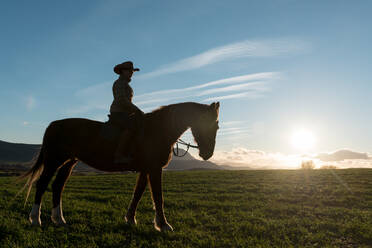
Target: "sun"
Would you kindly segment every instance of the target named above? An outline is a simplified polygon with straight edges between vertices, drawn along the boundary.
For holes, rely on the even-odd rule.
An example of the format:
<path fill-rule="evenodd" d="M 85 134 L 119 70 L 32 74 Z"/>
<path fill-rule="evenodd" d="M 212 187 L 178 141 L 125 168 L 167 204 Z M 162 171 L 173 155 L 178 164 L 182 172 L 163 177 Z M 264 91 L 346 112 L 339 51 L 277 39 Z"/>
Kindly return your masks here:
<path fill-rule="evenodd" d="M 293 133 L 291 137 L 291 143 L 293 147 L 297 150 L 304 152 L 308 151 L 314 147 L 316 142 L 316 138 L 314 134 L 309 130 L 305 129 L 299 129 L 294 132 Z"/>

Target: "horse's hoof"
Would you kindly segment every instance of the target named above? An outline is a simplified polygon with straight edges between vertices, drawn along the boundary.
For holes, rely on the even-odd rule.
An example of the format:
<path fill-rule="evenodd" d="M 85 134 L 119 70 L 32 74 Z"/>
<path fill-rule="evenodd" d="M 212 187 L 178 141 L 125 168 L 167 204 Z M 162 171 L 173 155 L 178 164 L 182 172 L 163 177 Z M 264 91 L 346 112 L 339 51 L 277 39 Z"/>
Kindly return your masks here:
<path fill-rule="evenodd" d="M 160 225 L 155 222 L 154 225 L 154 226 L 157 231 L 164 232 L 173 232 L 173 228 L 169 223 L 165 222 L 165 223 Z"/>
<path fill-rule="evenodd" d="M 125 216 L 125 220 L 127 224 L 132 225 L 136 225 L 137 223 L 136 219 L 134 218 L 136 217 L 133 217 Z"/>
<path fill-rule="evenodd" d="M 39 227 L 41 227 L 41 222 L 40 218 L 36 217 L 29 216 L 29 220 L 32 226 Z"/>
<path fill-rule="evenodd" d="M 167 224 L 162 225 L 160 230 L 162 231 L 160 232 L 173 232 L 173 228 L 169 223 L 165 223 Z"/>
<path fill-rule="evenodd" d="M 67 224 L 65 220 L 63 219 L 65 218 L 57 218 L 52 216 L 51 219 L 53 223 L 57 226 L 67 226 Z"/>

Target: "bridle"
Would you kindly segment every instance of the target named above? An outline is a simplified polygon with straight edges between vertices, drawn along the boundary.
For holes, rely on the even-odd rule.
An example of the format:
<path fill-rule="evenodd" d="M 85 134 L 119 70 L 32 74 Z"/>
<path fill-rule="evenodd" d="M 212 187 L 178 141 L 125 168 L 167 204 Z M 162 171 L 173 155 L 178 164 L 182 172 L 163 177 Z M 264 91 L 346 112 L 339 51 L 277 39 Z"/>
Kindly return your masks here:
<path fill-rule="evenodd" d="M 175 144 L 177 145 L 174 147 L 173 148 L 173 154 L 178 157 L 184 157 L 188 152 L 190 148 L 190 147 L 195 148 L 199 148 L 199 147 L 195 145 L 191 145 L 191 144 L 184 141 L 182 139 L 178 139 Z M 176 128 L 177 130 L 177 122 L 175 118 L 175 110 L 174 110 L 171 112 L 173 124 Z M 188 148 L 186 150 L 182 155 L 179 148 L 179 147 L 179 145 L 184 145 Z"/>
<path fill-rule="evenodd" d="M 178 139 L 176 143 L 176 147 L 173 147 L 173 154 L 178 157 L 184 157 L 188 152 L 190 147 L 192 148 L 196 148 L 198 149 L 199 147 L 195 145 L 191 145 L 191 144 L 186 142 L 181 139 Z M 186 151 L 181 156 L 179 149 L 179 144 L 184 145 L 187 147 Z"/>

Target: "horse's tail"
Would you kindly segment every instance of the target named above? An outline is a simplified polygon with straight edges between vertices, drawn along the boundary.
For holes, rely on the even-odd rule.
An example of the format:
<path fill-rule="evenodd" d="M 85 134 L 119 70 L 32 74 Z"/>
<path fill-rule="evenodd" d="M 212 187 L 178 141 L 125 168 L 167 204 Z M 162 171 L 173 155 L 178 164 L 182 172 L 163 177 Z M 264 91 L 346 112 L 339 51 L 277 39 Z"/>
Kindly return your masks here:
<path fill-rule="evenodd" d="M 37 159 L 35 163 L 30 170 L 23 174 L 24 175 L 19 176 L 18 180 L 27 179 L 27 180 L 24 186 L 17 194 L 22 193 L 27 186 L 27 193 L 24 205 L 26 205 L 33 183 L 38 179 L 43 170 L 44 166 L 44 145 L 42 145 L 42 146 Z"/>

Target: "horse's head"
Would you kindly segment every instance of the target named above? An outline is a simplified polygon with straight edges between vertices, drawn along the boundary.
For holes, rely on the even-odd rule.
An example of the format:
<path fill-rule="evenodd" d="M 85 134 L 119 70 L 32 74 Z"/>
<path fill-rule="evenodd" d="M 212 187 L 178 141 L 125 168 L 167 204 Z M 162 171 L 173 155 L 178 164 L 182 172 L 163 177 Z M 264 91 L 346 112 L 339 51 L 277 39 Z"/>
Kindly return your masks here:
<path fill-rule="evenodd" d="M 197 144 L 199 148 L 199 156 L 203 158 L 204 160 L 208 160 L 213 154 L 215 146 L 215 140 L 217 131 L 219 127 L 218 125 L 219 107 L 220 105 L 218 101 L 217 103 L 213 103 L 207 107 L 206 111 L 200 115 L 199 119 L 196 119 L 194 123 L 191 128 L 192 133 Z"/>

